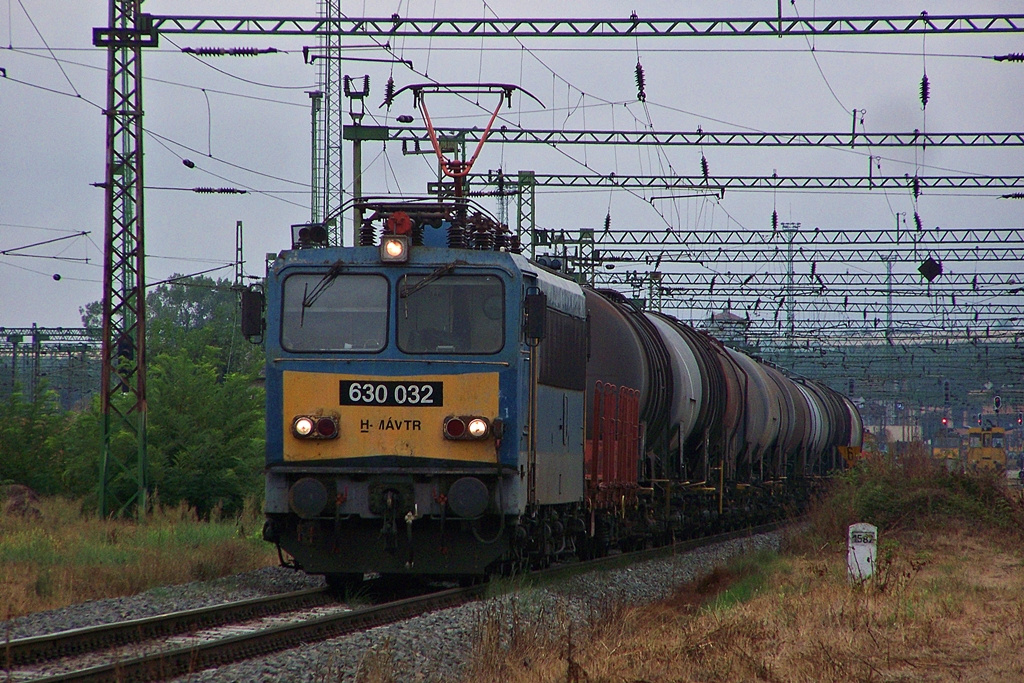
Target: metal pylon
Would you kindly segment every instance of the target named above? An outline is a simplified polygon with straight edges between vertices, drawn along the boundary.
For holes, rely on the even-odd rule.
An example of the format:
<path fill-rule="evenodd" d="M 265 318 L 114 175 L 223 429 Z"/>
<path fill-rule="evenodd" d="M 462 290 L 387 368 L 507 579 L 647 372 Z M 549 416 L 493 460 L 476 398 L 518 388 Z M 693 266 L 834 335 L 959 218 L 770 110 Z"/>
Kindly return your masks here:
<path fill-rule="evenodd" d="M 340 32 L 332 31 L 322 36 L 321 43 L 323 54 L 320 62 L 319 85 L 322 95 L 320 128 L 323 154 L 323 165 L 319 175 L 320 183 L 319 193 L 323 206 L 323 217 L 328 234 L 328 244 L 338 246 L 343 246 L 343 223 L 340 213 L 343 202 L 342 173 L 343 110 L 342 105 L 342 72 L 341 55 L 342 41 Z M 320 16 L 325 19 L 341 19 L 341 0 L 319 0 Z"/>
<path fill-rule="evenodd" d="M 536 225 L 535 214 L 535 204 L 536 196 L 535 175 L 533 171 L 519 170 L 517 177 L 517 207 L 518 211 L 516 231 L 516 236 L 522 244 L 524 236 L 528 236 L 530 241 L 530 254 L 532 258 L 536 255 L 535 234 Z"/>
<path fill-rule="evenodd" d="M 108 27 L 94 29 L 94 44 L 108 49 L 108 82 L 106 116 L 106 147 L 104 272 L 101 405 L 102 409 L 102 462 L 99 495 L 100 515 L 123 514 L 132 509 L 141 517 L 145 512 L 147 491 L 146 382 L 142 138 L 141 47 L 156 46 L 157 40 L 150 16 L 139 12 L 141 0 L 110 0 Z M 131 438 L 115 442 L 114 435 L 124 432 Z"/>

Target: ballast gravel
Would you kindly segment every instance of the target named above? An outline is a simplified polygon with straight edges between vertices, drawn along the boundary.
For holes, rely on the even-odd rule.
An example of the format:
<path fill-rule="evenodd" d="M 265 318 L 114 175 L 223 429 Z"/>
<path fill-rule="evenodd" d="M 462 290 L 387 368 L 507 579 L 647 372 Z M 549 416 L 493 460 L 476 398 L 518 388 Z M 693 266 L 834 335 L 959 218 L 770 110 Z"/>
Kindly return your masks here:
<path fill-rule="evenodd" d="M 701 578 L 741 553 L 779 549 L 782 532 L 772 532 L 729 541 L 628 567 L 585 573 L 541 587 L 530 586 L 517 593 L 426 614 L 406 621 L 230 665 L 196 672 L 174 680 L 180 683 L 234 683 L 240 681 L 284 681 L 330 683 L 361 680 L 374 671 L 396 681 L 447 682 L 465 680 L 481 624 L 517 622 L 516 628 L 538 627 L 552 631 L 572 622 L 584 624 L 612 606 L 645 604 L 667 598 L 677 586 Z M 0 622 L 0 638 L 7 640 L 183 610 L 324 585 L 322 579 L 284 568 L 272 567 L 211 581 L 154 589 L 135 596 L 95 601 Z"/>

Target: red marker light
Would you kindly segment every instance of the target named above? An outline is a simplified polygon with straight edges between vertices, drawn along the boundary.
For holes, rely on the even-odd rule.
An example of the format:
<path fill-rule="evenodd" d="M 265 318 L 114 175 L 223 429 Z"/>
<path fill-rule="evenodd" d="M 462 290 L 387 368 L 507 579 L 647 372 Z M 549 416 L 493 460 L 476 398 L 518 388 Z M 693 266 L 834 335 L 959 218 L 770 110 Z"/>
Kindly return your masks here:
<path fill-rule="evenodd" d="M 325 417 L 320 417 L 317 422 L 317 431 L 321 436 L 326 438 L 333 437 L 337 431 L 337 427 L 335 423 L 331 418 Z"/>
<path fill-rule="evenodd" d="M 445 435 L 450 438 L 457 439 L 462 437 L 466 430 L 466 425 L 464 421 L 457 417 L 451 417 L 446 419 L 443 427 Z"/>

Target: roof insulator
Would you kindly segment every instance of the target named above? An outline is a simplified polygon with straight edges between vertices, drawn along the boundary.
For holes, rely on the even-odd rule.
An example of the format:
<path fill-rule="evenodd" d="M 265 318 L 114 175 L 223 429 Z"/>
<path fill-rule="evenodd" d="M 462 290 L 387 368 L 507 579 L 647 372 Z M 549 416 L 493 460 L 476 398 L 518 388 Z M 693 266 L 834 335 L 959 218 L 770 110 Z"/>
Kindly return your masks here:
<path fill-rule="evenodd" d="M 236 188 L 221 188 L 197 187 L 192 189 L 193 192 L 200 193 L 223 194 L 246 194 L 247 190 L 238 189 Z"/>
<path fill-rule="evenodd" d="M 262 49 L 247 47 L 225 48 L 218 48 L 202 47 L 198 48 L 186 47 L 181 49 L 182 53 L 190 54 L 207 57 L 224 56 L 237 56 L 246 57 L 257 56 L 263 54 L 272 54 L 280 52 L 275 48 L 270 48 Z"/>

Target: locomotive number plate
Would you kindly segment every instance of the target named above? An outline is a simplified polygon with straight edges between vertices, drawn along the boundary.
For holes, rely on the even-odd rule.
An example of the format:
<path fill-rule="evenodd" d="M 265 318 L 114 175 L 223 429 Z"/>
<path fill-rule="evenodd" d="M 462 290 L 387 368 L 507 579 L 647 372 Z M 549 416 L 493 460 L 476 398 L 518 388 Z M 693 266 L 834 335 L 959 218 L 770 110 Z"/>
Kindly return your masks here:
<path fill-rule="evenodd" d="M 359 406 L 410 406 L 435 407 L 443 405 L 443 382 L 437 381 L 420 382 L 402 381 L 362 381 L 340 380 L 340 405 Z"/>

